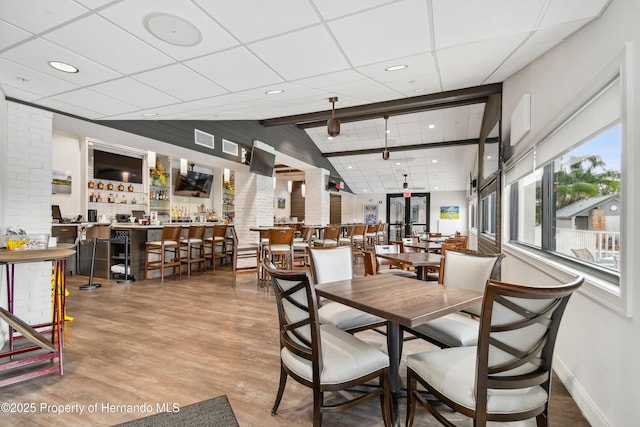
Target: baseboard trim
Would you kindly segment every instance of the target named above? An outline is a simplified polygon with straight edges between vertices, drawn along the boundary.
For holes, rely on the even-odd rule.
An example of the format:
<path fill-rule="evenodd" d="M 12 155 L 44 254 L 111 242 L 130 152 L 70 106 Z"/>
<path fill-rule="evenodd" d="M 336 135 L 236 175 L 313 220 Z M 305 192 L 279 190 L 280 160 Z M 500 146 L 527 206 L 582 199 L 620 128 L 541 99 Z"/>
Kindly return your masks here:
<path fill-rule="evenodd" d="M 554 357 L 553 365 L 553 369 L 562 383 L 574 400 L 588 422 L 593 426 L 611 427 L 611 425 L 589 396 L 577 381 L 568 368 L 558 357 Z"/>

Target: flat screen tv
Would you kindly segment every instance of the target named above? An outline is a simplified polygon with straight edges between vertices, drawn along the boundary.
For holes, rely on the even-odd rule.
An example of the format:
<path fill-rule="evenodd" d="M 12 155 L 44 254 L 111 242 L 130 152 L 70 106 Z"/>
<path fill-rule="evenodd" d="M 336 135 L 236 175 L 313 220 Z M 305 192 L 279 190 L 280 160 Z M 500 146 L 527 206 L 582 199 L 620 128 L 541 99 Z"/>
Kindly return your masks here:
<path fill-rule="evenodd" d="M 143 159 L 97 150 L 93 150 L 93 155 L 94 159 L 93 172 L 94 179 L 100 179 L 117 181 L 135 183 L 143 183 Z"/>
<path fill-rule="evenodd" d="M 251 154 L 250 163 L 250 172 L 270 177 L 274 176 L 273 175 L 275 163 L 275 154 L 264 150 L 257 147 L 253 147 Z"/>
<path fill-rule="evenodd" d="M 188 171 L 186 175 L 182 174 L 177 174 L 177 177 L 174 191 L 174 195 L 193 197 L 209 198 L 213 181 L 213 176 L 208 174 L 192 171 Z"/>

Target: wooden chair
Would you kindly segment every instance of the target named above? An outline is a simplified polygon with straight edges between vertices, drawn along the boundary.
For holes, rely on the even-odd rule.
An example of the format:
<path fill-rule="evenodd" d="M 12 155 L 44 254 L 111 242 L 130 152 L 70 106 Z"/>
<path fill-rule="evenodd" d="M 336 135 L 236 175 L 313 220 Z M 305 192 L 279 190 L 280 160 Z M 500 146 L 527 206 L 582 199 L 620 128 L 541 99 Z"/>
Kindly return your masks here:
<path fill-rule="evenodd" d="M 233 242 L 232 263 L 233 267 L 232 282 L 232 287 L 235 287 L 237 275 L 244 274 L 251 274 L 255 273 L 257 277 L 257 283 L 259 287 L 261 285 L 259 268 L 260 256 L 260 248 L 258 244 L 254 244 L 242 245 L 239 243 L 235 227 L 229 227 L 232 241 Z M 248 258 L 249 262 L 245 262 Z"/>
<path fill-rule="evenodd" d="M 361 255 L 364 247 L 364 242 L 365 238 L 364 235 L 367 227 L 363 224 L 353 224 L 348 227 L 347 233 L 345 237 L 340 237 L 338 241 L 339 245 L 350 245 L 352 248 L 352 252 L 355 260 L 355 255 Z"/>
<path fill-rule="evenodd" d="M 309 267 L 309 255 L 308 250 L 311 245 L 314 234 L 314 229 L 310 227 L 303 227 L 301 231 L 302 235 L 302 239 L 297 241 L 294 238 L 293 246 L 293 250 L 294 266 L 296 265 L 304 267 Z M 296 264 L 296 261 L 300 262 L 300 264 Z"/>
<path fill-rule="evenodd" d="M 266 259 L 283 269 L 293 269 L 293 247 L 294 229 L 287 227 L 274 227 L 269 230 L 269 239 L 266 251 Z"/>
<path fill-rule="evenodd" d="M 419 237 L 405 237 L 403 238 L 402 239 L 402 248 L 401 252 L 419 252 L 422 250 L 413 248 L 406 246 L 419 242 Z"/>
<path fill-rule="evenodd" d="M 417 402 L 421 404 L 443 425 L 454 426 L 438 410 L 438 406 L 426 400 L 416 388 L 418 382 L 438 400 L 454 410 L 472 418 L 474 426 L 485 427 L 488 421 L 506 422 L 536 418 L 538 427 L 547 427 L 554 346 L 564 310 L 573 292 L 580 287 L 584 279 L 579 277 L 569 283 L 556 286 L 524 286 L 490 280 L 486 288 L 482 304 L 477 346 L 450 348 L 409 355 L 407 359 L 407 426 L 412 426 Z"/>
<path fill-rule="evenodd" d="M 329 225 L 323 228 L 323 232 L 322 239 L 318 239 L 314 241 L 314 246 L 338 246 L 338 240 L 341 234 L 341 226 L 337 225 Z"/>
<path fill-rule="evenodd" d="M 403 264 L 389 260 L 388 259 L 376 256 L 377 273 L 388 274 L 386 273 L 409 277 L 416 278 L 416 272 L 406 270 Z M 375 254 L 394 254 L 401 253 L 401 246 L 398 244 L 390 244 L 386 245 L 375 245 L 373 247 Z"/>
<path fill-rule="evenodd" d="M 382 416 L 386 425 L 390 425 L 389 390 L 388 378 L 389 360 L 387 355 L 369 344 L 332 325 L 321 323 L 318 315 L 317 298 L 308 271 L 285 271 L 274 268 L 266 263 L 262 267 L 269 273 L 277 301 L 280 333 L 280 377 L 279 386 L 272 412 L 275 416 L 282 399 L 287 379 L 290 376 L 299 383 L 312 389 L 313 397 L 313 426 L 318 427 L 322 425 L 323 413 L 341 411 L 376 398 L 380 399 Z M 329 392 L 337 397 L 326 404 L 324 396 Z M 377 379 L 377 384 L 358 387 Z"/>
<path fill-rule="evenodd" d="M 217 259 L 224 259 L 226 262 L 227 254 L 227 230 L 228 226 L 225 224 L 216 224 L 213 228 L 213 236 L 205 238 L 205 258 L 211 262 L 212 269 L 215 270 Z"/>
<path fill-rule="evenodd" d="M 379 224 L 368 224 L 365 233 L 365 245 L 364 250 L 373 250 L 374 246 L 378 243 L 378 236 Z"/>
<path fill-rule="evenodd" d="M 314 284 L 319 284 L 348 279 L 354 277 L 352 255 L 350 246 L 335 246 L 333 247 L 313 247 L 309 249 L 310 255 L 311 273 Z M 351 333 L 379 327 L 386 325 L 386 320 L 379 317 L 336 302 L 327 301 L 322 303 L 318 311 L 320 320 L 324 324 L 330 324 Z"/>
<path fill-rule="evenodd" d="M 439 284 L 484 292 L 487 280 L 497 278 L 499 269 L 505 254 L 485 255 L 473 254 L 448 250 L 441 260 Z M 435 319 L 412 328 L 404 329 L 413 335 L 430 342 L 442 348 L 476 345 L 479 325 L 477 319 L 480 315 L 481 308 L 479 304 L 468 308 L 461 312 L 452 313 Z"/>
<path fill-rule="evenodd" d="M 165 269 L 171 267 L 175 276 L 176 268 L 181 280 L 182 276 L 180 255 L 180 237 L 182 230 L 182 226 L 164 226 L 162 232 L 160 241 L 149 241 L 145 243 L 145 280 L 147 279 L 149 270 L 159 269 L 161 276 L 161 283 L 164 283 Z M 153 257 L 157 259 L 150 259 Z"/>
<path fill-rule="evenodd" d="M 201 264 L 201 271 L 205 272 L 205 260 L 204 235 L 207 227 L 203 225 L 190 225 L 187 238 L 180 240 L 181 263 L 187 265 L 187 274 L 189 278 L 192 268 L 192 264 Z"/>

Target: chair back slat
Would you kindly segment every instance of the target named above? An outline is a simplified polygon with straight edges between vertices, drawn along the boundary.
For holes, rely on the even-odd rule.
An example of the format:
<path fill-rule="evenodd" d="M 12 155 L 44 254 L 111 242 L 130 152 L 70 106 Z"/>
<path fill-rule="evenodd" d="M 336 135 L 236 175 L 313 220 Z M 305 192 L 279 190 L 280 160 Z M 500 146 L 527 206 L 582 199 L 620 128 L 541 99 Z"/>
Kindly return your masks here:
<path fill-rule="evenodd" d="M 548 287 L 516 285 L 492 280 L 488 281 L 483 300 L 477 351 L 476 394 L 476 414 L 486 414 L 488 395 L 493 394 L 492 389 L 525 389 L 540 385 L 548 394 L 550 386 L 553 352 L 562 316 L 572 293 L 582 285 L 584 278 L 578 277 L 569 283 Z M 539 407 L 530 409 L 533 416 L 545 410 L 546 402 Z"/>

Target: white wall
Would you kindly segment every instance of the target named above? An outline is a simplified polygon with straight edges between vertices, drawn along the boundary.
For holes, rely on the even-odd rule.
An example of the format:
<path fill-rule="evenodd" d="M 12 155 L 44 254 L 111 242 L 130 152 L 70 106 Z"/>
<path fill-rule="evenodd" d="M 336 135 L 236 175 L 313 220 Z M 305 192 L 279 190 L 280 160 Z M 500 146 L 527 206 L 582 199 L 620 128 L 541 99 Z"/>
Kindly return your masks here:
<path fill-rule="evenodd" d="M 640 380 L 640 325 L 637 314 L 640 295 L 634 288 L 638 286 L 636 267 L 638 250 L 635 243 L 640 241 L 640 228 L 636 226 L 635 220 L 640 212 L 640 186 L 629 185 L 623 188 L 622 212 L 623 256 L 621 263 L 621 284 L 629 304 L 629 317 L 599 301 L 608 301 L 610 297 L 607 292 L 602 291 L 602 298 L 587 293 L 588 285 L 572 297 L 563 320 L 556 348 L 554 367 L 591 424 L 595 426 L 636 426 L 638 421 L 637 406 L 640 396 L 636 387 Z M 623 162 L 623 178 L 627 184 L 639 182 L 634 165 L 640 164 L 640 152 L 637 148 L 640 122 L 640 109 L 632 107 L 640 100 L 640 85 L 638 68 L 640 57 L 640 27 L 637 22 L 640 15 L 640 2 L 633 0 L 613 0 L 603 16 L 507 80 L 503 88 L 503 135 L 509 135 L 509 117 L 519 99 L 526 93 L 531 93 L 531 131 L 517 146 L 518 152 L 522 152 L 552 128 L 565 111 L 593 89 L 592 82 L 613 59 L 623 51 L 628 41 L 632 62 L 626 95 L 632 103 L 628 111 L 628 141 Z M 547 283 L 565 279 L 566 275 L 544 260 L 533 262 L 533 258 L 505 244 L 508 255 L 503 264 L 503 280 L 526 283 Z M 588 278 L 591 283 L 597 279 Z"/>
<path fill-rule="evenodd" d="M 284 219 L 288 220 L 291 214 L 291 195 L 288 191 L 288 180 L 278 179 L 276 181 L 276 187 L 274 193 L 274 198 L 273 202 L 274 210 L 274 215 L 276 219 L 276 223 L 279 220 Z M 278 208 L 278 198 L 283 198 L 285 201 L 285 208 Z"/>
<path fill-rule="evenodd" d="M 83 204 L 81 187 L 86 185 L 86 179 L 82 174 L 80 148 L 80 141 L 77 135 L 68 134 L 54 130 L 52 141 L 53 145 L 52 156 L 52 166 L 54 170 L 61 170 L 68 171 L 72 177 L 72 183 L 71 194 L 53 194 L 51 202 L 54 206 L 59 204 L 63 217 L 74 218 L 80 214 L 85 215 L 85 202 Z"/>
<path fill-rule="evenodd" d="M 432 192 L 430 202 L 430 219 L 431 217 L 430 228 L 430 232 L 440 232 L 444 234 L 454 234 L 457 230 L 463 235 L 468 235 L 468 194 L 466 191 L 459 191 L 457 192 Z M 460 219 L 440 219 L 440 206 L 459 206 L 460 214 Z"/>

